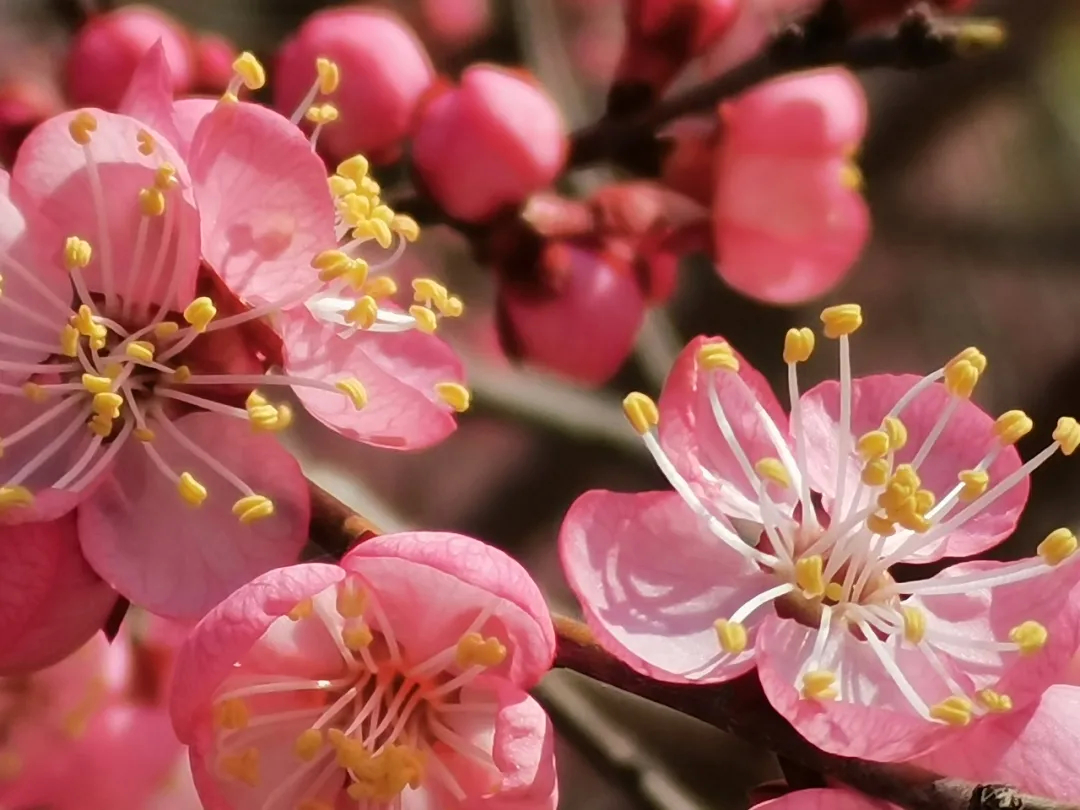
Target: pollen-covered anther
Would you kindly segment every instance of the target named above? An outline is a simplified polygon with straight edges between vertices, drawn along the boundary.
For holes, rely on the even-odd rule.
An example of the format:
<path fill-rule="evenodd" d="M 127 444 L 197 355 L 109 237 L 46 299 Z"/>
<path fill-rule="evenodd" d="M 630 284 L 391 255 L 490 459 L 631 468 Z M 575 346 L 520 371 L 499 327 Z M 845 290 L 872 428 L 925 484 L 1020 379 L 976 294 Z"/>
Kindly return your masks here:
<path fill-rule="evenodd" d="M 324 57 L 320 57 L 316 59 L 316 68 L 319 85 L 319 90 L 322 94 L 327 95 L 334 93 L 338 88 L 340 81 L 340 71 L 338 65 L 333 61 Z"/>
<path fill-rule="evenodd" d="M 319 271 L 319 280 L 327 282 L 340 278 L 350 266 L 352 258 L 343 251 L 336 249 L 330 249 L 319 253 L 311 260 L 311 266 Z"/>
<path fill-rule="evenodd" d="M 1078 546 L 1078 541 L 1074 532 L 1068 528 L 1062 527 L 1051 532 L 1037 547 L 1037 554 L 1047 565 L 1056 566 L 1074 554 Z"/>
<path fill-rule="evenodd" d="M 367 178 L 370 167 L 369 161 L 361 154 L 357 154 L 338 164 L 336 173 L 341 176 L 353 180 L 356 184 L 360 184 L 363 180 Z"/>
<path fill-rule="evenodd" d="M 92 401 L 92 407 L 95 414 L 112 419 L 116 419 L 120 417 L 122 408 L 124 403 L 124 399 L 122 395 L 109 391 L 94 394 Z"/>
<path fill-rule="evenodd" d="M 881 429 L 888 437 L 890 449 L 895 452 L 901 449 L 907 444 L 908 438 L 908 432 L 906 426 L 898 417 L 888 416 L 882 420 Z"/>
<path fill-rule="evenodd" d="M 1080 423 L 1075 419 L 1071 417 L 1061 417 L 1058 421 L 1052 437 L 1061 447 L 1061 452 L 1067 456 L 1075 452 L 1080 443 Z"/>
<path fill-rule="evenodd" d="M 159 190 L 163 192 L 169 191 L 179 186 L 179 180 L 176 167 L 167 162 L 163 162 L 155 171 L 154 180 L 154 186 Z"/>
<path fill-rule="evenodd" d="M 823 324 L 823 333 L 827 338 L 834 339 L 851 334 L 861 327 L 863 320 L 861 308 L 858 304 L 841 304 L 824 309 L 821 313 L 820 318 Z"/>
<path fill-rule="evenodd" d="M 22 391 L 25 397 L 31 401 L 38 404 L 45 402 L 49 397 L 48 390 L 38 383 L 32 382 L 25 382 L 22 387 Z M 2 455 L 2 450 L 0 450 L 0 455 Z"/>
<path fill-rule="evenodd" d="M 198 507 L 202 505 L 208 494 L 207 489 L 196 479 L 189 472 L 183 472 L 179 477 L 177 484 L 177 491 L 184 502 L 193 507 Z"/>
<path fill-rule="evenodd" d="M 155 354 L 155 345 L 148 341 L 132 341 L 125 346 L 125 355 L 137 361 L 148 362 L 152 362 Z"/>
<path fill-rule="evenodd" d="M 351 622 L 347 622 L 341 632 L 342 641 L 349 650 L 356 652 L 366 649 L 374 642 L 374 635 L 370 627 L 364 622 L 360 620 L 355 620 Z"/>
<path fill-rule="evenodd" d="M 64 259 L 65 267 L 70 271 L 87 267 L 92 257 L 92 246 L 86 241 L 77 236 L 70 236 L 65 240 L 64 251 Z"/>
<path fill-rule="evenodd" d="M 825 598 L 832 601 L 834 603 L 839 603 L 843 597 L 843 587 L 841 583 L 833 581 L 828 583 L 825 588 Z"/>
<path fill-rule="evenodd" d="M 325 103 L 320 105 L 313 105 L 306 111 L 305 116 L 306 120 L 319 126 L 323 126 L 338 120 L 339 114 L 337 107 L 329 103 Z"/>
<path fill-rule="evenodd" d="M 866 520 L 866 526 L 870 531 L 883 537 L 887 537 L 895 534 L 895 523 L 885 514 L 876 512 L 870 514 Z"/>
<path fill-rule="evenodd" d="M 907 641 L 915 645 L 919 644 L 924 638 L 926 629 L 926 616 L 924 612 L 916 606 L 909 605 L 905 605 L 900 608 L 904 624 L 904 636 Z"/>
<path fill-rule="evenodd" d="M 779 459 L 771 457 L 766 457 L 759 460 L 755 463 L 755 470 L 762 479 L 769 480 L 785 488 L 791 486 L 791 480 L 785 467 Z"/>
<path fill-rule="evenodd" d="M 497 666 L 505 660 L 507 653 L 507 649 L 497 637 L 484 637 L 476 632 L 470 632 L 462 636 L 457 645 L 456 658 L 458 665 L 464 668 L 476 666 L 489 667 Z"/>
<path fill-rule="evenodd" d="M 366 391 L 362 384 L 355 378 L 347 378 L 334 383 L 336 389 L 346 396 L 357 410 L 361 409 L 367 404 L 368 400 Z"/>
<path fill-rule="evenodd" d="M 989 482 L 989 475 L 985 470 L 963 470 L 958 475 L 958 480 L 964 485 L 959 494 L 960 501 L 969 502 L 981 496 L 987 489 Z"/>
<path fill-rule="evenodd" d="M 150 156 L 154 151 L 156 147 L 156 142 L 154 138 L 149 132 L 144 129 L 140 129 L 136 134 L 136 138 L 138 145 L 138 151 L 145 156 Z"/>
<path fill-rule="evenodd" d="M 86 424 L 90 431 L 103 439 L 107 438 L 111 435 L 113 428 L 113 418 L 106 414 L 99 413 L 93 415 Z"/>
<path fill-rule="evenodd" d="M 297 757 L 303 761 L 307 762 L 313 760 L 323 747 L 324 739 L 322 732 L 317 729 L 311 728 L 305 730 L 298 735 L 294 744 L 294 752 Z"/>
<path fill-rule="evenodd" d="M 456 382 L 444 382 L 435 384 L 435 391 L 437 396 L 457 413 L 463 413 L 469 409 L 471 402 L 471 394 L 468 388 Z"/>
<path fill-rule="evenodd" d="M 733 655 L 741 654 L 746 649 L 748 642 L 748 633 L 744 625 L 739 622 L 734 622 L 724 619 L 718 619 L 714 624 L 720 646 L 727 653 Z"/>
<path fill-rule="evenodd" d="M 426 306 L 437 305 L 446 302 L 449 296 L 448 290 L 445 286 L 430 278 L 417 278 L 412 281 L 415 302 Z"/>
<path fill-rule="evenodd" d="M 256 57 L 248 51 L 244 51 L 234 61 L 232 65 L 233 70 L 240 78 L 245 86 L 251 90 L 259 90 L 265 85 L 266 81 L 265 69 Z"/>
<path fill-rule="evenodd" d="M 980 375 L 985 373 L 987 365 L 987 359 L 983 353 L 976 347 L 967 347 L 952 358 L 945 366 L 946 371 L 961 362 L 968 362 L 975 368 Z"/>
<path fill-rule="evenodd" d="M 78 329 L 74 326 L 70 324 L 66 324 L 60 331 L 60 351 L 65 357 L 73 358 L 78 356 L 78 349 L 81 337 Z"/>
<path fill-rule="evenodd" d="M 980 373 L 975 365 L 968 360 L 961 360 L 945 368 L 944 383 L 947 390 L 952 395 L 965 399 L 970 398 L 980 378 Z"/>
<path fill-rule="evenodd" d="M 392 231 L 402 238 L 407 242 L 412 243 L 418 241 L 420 234 L 420 226 L 411 216 L 400 214 L 395 214 L 389 224 Z"/>
<path fill-rule="evenodd" d="M 78 144 L 84 146 L 88 145 L 92 138 L 92 134 L 97 130 L 98 124 L 97 119 L 93 114 L 86 110 L 81 110 L 74 115 L 69 124 L 69 133 L 73 140 Z"/>
<path fill-rule="evenodd" d="M 166 205 L 165 197 L 163 193 L 159 188 L 153 187 L 147 187 L 140 190 L 138 196 L 140 209 L 143 215 L 150 217 L 158 217 L 164 214 Z"/>
<path fill-rule="evenodd" d="M 811 670 L 804 674 L 800 693 L 804 699 L 826 701 L 838 699 L 839 693 L 836 687 L 836 674 L 828 670 Z"/>
<path fill-rule="evenodd" d="M 344 318 L 347 323 L 361 329 L 371 328 L 377 320 L 379 308 L 375 299 L 369 295 L 365 295 L 356 301 L 352 308 L 345 313 Z"/>
<path fill-rule="evenodd" d="M 1030 656 L 1039 652 L 1046 645 L 1048 638 L 1048 632 L 1044 626 L 1038 622 L 1029 620 L 1024 622 L 1010 630 L 1008 638 L 1018 646 L 1019 653 L 1023 656 Z"/>
<path fill-rule="evenodd" d="M 874 430 L 864 434 L 857 440 L 856 449 L 865 460 L 880 459 L 887 455 L 890 449 L 889 435 L 883 430 Z"/>
<path fill-rule="evenodd" d="M 808 361 L 814 349 L 816 339 L 814 332 L 805 326 L 801 328 L 792 328 L 787 331 L 784 344 L 783 355 L 784 362 L 790 364 Z"/>
<path fill-rule="evenodd" d="M 251 747 L 238 754 L 222 757 L 220 761 L 220 768 L 226 775 L 244 783 L 251 787 L 255 787 L 259 784 L 260 772 L 259 765 L 260 761 L 258 749 Z"/>
<path fill-rule="evenodd" d="M 145 443 L 151 443 L 156 440 L 156 435 L 154 431 L 145 427 L 139 427 L 134 429 L 132 434 L 136 440 Z"/>
<path fill-rule="evenodd" d="M 652 428 L 658 425 L 659 419 L 658 407 L 654 401 L 644 393 L 638 392 L 632 392 L 623 399 L 623 410 L 628 420 L 636 432 L 641 435 L 649 433 Z"/>
<path fill-rule="evenodd" d="M 380 219 L 372 217 L 358 223 L 352 231 L 354 238 L 361 239 L 374 239 L 381 248 L 388 249 L 393 241 L 393 235 L 388 223 Z"/>
<path fill-rule="evenodd" d="M 239 698 L 231 698 L 215 704 L 213 710 L 213 722 L 219 728 L 227 730 L 239 730 L 247 727 L 250 720 L 250 711 L 244 701 Z"/>
<path fill-rule="evenodd" d="M 296 604 L 286 615 L 292 621 L 297 622 L 312 616 L 314 612 L 314 605 L 311 598 L 305 598 Z"/>
<path fill-rule="evenodd" d="M 364 294 L 369 296 L 377 300 L 384 299 L 396 295 L 398 288 L 397 284 L 393 279 L 388 276 L 376 276 L 368 280 L 363 289 Z"/>
<path fill-rule="evenodd" d="M 954 726 L 967 726 L 971 721 L 974 707 L 970 700 L 962 696 L 954 695 L 929 708 L 929 716 L 933 719 Z"/>
<path fill-rule="evenodd" d="M 328 177 L 328 182 L 332 195 L 336 198 L 342 198 L 349 194 L 355 194 L 357 187 L 355 181 L 348 178 L 335 174 Z"/>
<path fill-rule="evenodd" d="M 239 499 L 234 504 L 232 508 L 232 514 L 237 517 L 241 524 L 247 525 L 262 519 L 268 518 L 274 514 L 274 505 L 271 499 L 265 496 L 257 494 L 252 494 Z"/>
<path fill-rule="evenodd" d="M 853 191 L 862 191 L 865 184 L 865 179 L 862 171 L 857 164 L 851 161 L 846 161 L 840 166 L 839 173 L 840 182 L 844 188 Z"/>
<path fill-rule="evenodd" d="M 216 317 L 217 309 L 210 298 L 202 296 L 192 301 L 183 311 L 184 320 L 198 333 L 203 333 L 212 320 Z"/>
<path fill-rule="evenodd" d="M 32 492 L 24 486 L 16 485 L 12 486 L 0 486 L 0 512 L 13 508 L 20 508 L 32 506 L 34 502 L 34 496 Z"/>
<path fill-rule="evenodd" d="M 176 333 L 179 329 L 179 324 L 173 321 L 164 321 L 155 325 L 153 330 L 155 337 L 162 339 L 170 337 Z"/>
<path fill-rule="evenodd" d="M 989 712 L 994 713 L 1005 713 L 1011 711 L 1013 707 L 1013 702 L 1010 696 L 990 689 L 982 689 L 975 693 L 976 701 Z"/>
<path fill-rule="evenodd" d="M 817 554 L 797 560 L 795 564 L 795 582 L 802 590 L 804 596 L 808 598 L 818 598 L 825 594 L 825 581 L 823 577 L 824 562 L 821 556 Z"/>
<path fill-rule="evenodd" d="M 1013 445 L 1033 429 L 1033 421 L 1023 410 L 1011 410 L 1004 413 L 994 421 L 993 431 L 1003 446 Z"/>
<path fill-rule="evenodd" d="M 179 384 L 185 383 L 191 376 L 191 369 L 186 365 L 181 365 L 173 368 L 172 382 Z"/>
<path fill-rule="evenodd" d="M 863 483 L 869 486 L 878 487 L 885 486 L 889 479 L 891 471 L 891 466 L 889 462 L 886 458 L 874 458 L 866 463 L 861 474 L 861 479 Z"/>
<path fill-rule="evenodd" d="M 430 334 L 434 333 L 437 327 L 437 315 L 430 309 L 420 305 L 412 305 L 407 312 L 413 317 L 417 329 L 426 334 Z"/>
<path fill-rule="evenodd" d="M 697 361 L 702 368 L 708 371 L 716 371 L 739 372 L 739 362 L 731 346 L 725 342 L 714 342 L 702 345 L 697 353 Z"/>

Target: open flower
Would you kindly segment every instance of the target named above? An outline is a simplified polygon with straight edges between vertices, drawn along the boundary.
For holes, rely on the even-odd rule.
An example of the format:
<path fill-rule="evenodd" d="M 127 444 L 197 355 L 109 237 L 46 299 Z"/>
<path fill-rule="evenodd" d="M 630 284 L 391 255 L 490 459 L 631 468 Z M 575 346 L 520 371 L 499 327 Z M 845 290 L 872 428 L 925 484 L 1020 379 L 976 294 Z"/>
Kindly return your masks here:
<path fill-rule="evenodd" d="M 1056 530 L 1040 546 L 1037 558 L 1010 563 L 975 561 L 956 564 L 929 578 L 899 583 L 890 572 L 895 563 L 917 563 L 984 552 L 1012 532 L 1027 497 L 1029 472 L 1057 451 L 1071 455 L 1080 443 L 1080 424 L 1062 417 L 1047 448 L 1023 465 L 1013 444 L 1033 427 L 1020 410 L 993 419 L 969 400 L 987 359 L 972 347 L 926 377 L 881 374 L 852 380 L 848 338 L 863 322 L 858 305 L 841 305 L 822 312 L 825 335 L 840 342 L 840 377 L 799 396 L 796 368 L 812 354 L 815 335 L 808 329 L 791 329 L 784 347 L 793 412 L 790 421 L 762 378 L 721 339 L 698 338 L 684 351 L 668 379 L 659 408 L 641 393 L 626 398 L 627 414 L 676 492 L 631 495 L 597 491 L 584 494 L 569 511 L 560 537 L 564 566 L 589 622 L 608 649 L 645 674 L 676 682 L 726 681 L 757 666 L 768 699 L 810 742 L 833 753 L 882 760 L 906 759 L 945 741 L 954 728 L 1032 700 L 1066 667 L 1077 643 L 1077 618 L 1067 599 L 1078 578 L 1075 535 L 1067 529 Z"/>
<path fill-rule="evenodd" d="M 450 534 L 415 533 L 383 536 L 361 544 L 336 565 L 308 564 L 272 571 L 238 590 L 201 620 L 179 655 L 171 703 L 173 721 L 181 740 L 189 744 L 196 787 L 207 810 L 254 808 L 332 808 L 346 802 L 372 807 L 554 808 L 556 792 L 551 727 L 542 709 L 525 693 L 552 664 L 555 635 L 540 593 L 525 571 L 506 555 L 470 538 Z"/>

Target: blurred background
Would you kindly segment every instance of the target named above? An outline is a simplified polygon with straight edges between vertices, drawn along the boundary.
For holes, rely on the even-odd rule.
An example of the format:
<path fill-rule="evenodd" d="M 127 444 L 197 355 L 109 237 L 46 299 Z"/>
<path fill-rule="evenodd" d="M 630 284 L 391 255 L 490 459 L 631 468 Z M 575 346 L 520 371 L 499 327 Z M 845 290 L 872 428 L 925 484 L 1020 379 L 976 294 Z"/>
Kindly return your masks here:
<path fill-rule="evenodd" d="M 967 344 L 978 345 L 989 358 L 989 371 L 975 397 L 991 412 L 1023 407 L 1037 427 L 1019 446 L 1024 457 L 1040 450 L 1057 415 L 1080 412 L 1080 89 L 1080 7 L 1068 0 L 980 3 L 971 12 L 1007 20 L 1010 43 L 998 53 L 922 72 L 879 71 L 862 76 L 872 107 L 870 132 L 861 157 L 874 224 L 874 238 L 847 282 L 824 303 L 861 302 L 867 322 L 853 343 L 855 372 L 930 371 Z M 650 313 L 634 356 L 609 386 L 597 391 L 509 363 L 499 352 L 491 308 L 492 284 L 459 235 L 436 225 L 402 261 L 398 273 L 446 278 L 467 302 L 468 315 L 446 332 L 466 358 L 475 403 L 455 435 L 434 450 L 409 455 L 359 447 L 308 421 L 292 435 L 311 477 L 386 531 L 408 526 L 461 531 L 503 547 L 530 566 L 558 611 L 576 611 L 560 573 L 554 545 L 562 515 L 577 495 L 591 487 L 631 491 L 662 487 L 664 483 L 621 415 L 620 398 L 634 388 L 656 395 L 673 356 L 687 339 L 700 333 L 723 334 L 766 374 L 779 380 L 783 332 L 790 326 L 813 325 L 820 307 L 785 309 L 758 305 L 727 290 L 707 262 L 686 261 L 670 306 Z M 558 672 L 545 683 L 543 698 L 565 725 L 561 755 L 563 808 L 744 808 L 748 790 L 780 774 L 775 760 L 690 720 Z M 451 75 L 477 59 L 530 67 L 558 101 L 572 127 L 597 119 L 622 43 L 619 0 L 401 0 L 388 3 L 419 31 L 440 71 Z M 58 81 L 65 45 L 81 9 L 78 1 L 0 0 L 0 84 L 28 76 L 47 85 Z M 266 58 L 308 13 L 327 4 L 304 0 L 170 0 L 157 3 L 193 29 L 217 32 Z M 1080 518 L 1080 467 L 1059 455 L 1035 473 L 1031 502 L 1018 534 L 997 553 L 1007 558 L 1029 552 L 1047 531 Z M 805 371 L 804 385 L 835 373 L 835 356 L 821 350 Z M 606 180 L 605 169 L 591 169 L 569 179 L 582 192 Z"/>

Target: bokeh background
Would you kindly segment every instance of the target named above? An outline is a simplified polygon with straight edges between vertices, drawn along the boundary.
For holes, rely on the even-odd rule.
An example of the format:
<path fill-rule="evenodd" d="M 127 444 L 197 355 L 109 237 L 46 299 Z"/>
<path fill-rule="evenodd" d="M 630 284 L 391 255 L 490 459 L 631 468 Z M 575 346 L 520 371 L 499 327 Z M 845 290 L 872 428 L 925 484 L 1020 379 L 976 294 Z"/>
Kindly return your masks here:
<path fill-rule="evenodd" d="M 968 344 L 979 345 L 990 361 L 976 398 L 991 412 L 1023 407 L 1035 420 L 1037 430 L 1020 444 L 1025 457 L 1041 449 L 1057 415 L 1080 412 L 1080 7 L 1072 0 L 1003 0 L 976 5 L 973 13 L 1004 17 L 1010 31 L 1008 46 L 995 54 L 919 73 L 880 71 L 861 76 L 872 102 L 871 128 L 861 156 L 874 223 L 873 240 L 847 282 L 824 303 L 861 302 L 867 323 L 854 340 L 855 371 L 928 371 Z M 664 486 L 622 416 L 618 400 L 631 389 L 656 394 L 672 357 L 687 339 L 700 333 L 723 334 L 773 380 L 784 371 L 780 353 L 785 328 L 816 323 L 818 306 L 793 309 L 764 308 L 727 291 L 708 263 L 686 261 L 673 303 L 649 317 L 634 358 L 604 391 L 587 391 L 539 372 L 513 366 L 499 353 L 490 308 L 491 282 L 458 234 L 433 226 L 399 266 L 400 273 L 448 278 L 465 299 L 469 313 L 447 333 L 466 358 L 476 403 L 455 435 L 435 450 L 410 455 L 361 448 L 308 421 L 291 435 L 313 478 L 385 530 L 410 526 L 461 531 L 508 549 L 535 571 L 557 611 L 576 610 L 560 573 L 554 544 L 562 514 L 577 495 L 590 487 L 632 491 Z M 749 789 L 780 774 L 776 761 L 710 728 L 559 672 L 546 681 L 541 695 L 560 722 L 563 808 L 744 808 Z M 401 0 L 388 3 L 418 28 L 440 70 L 452 75 L 474 60 L 526 65 L 540 77 L 575 127 L 596 119 L 621 43 L 619 0 Z M 0 83 L 26 76 L 55 83 L 80 0 L 0 0 Z M 193 28 L 219 32 L 268 59 L 287 33 L 322 3 L 309 0 L 164 0 L 158 4 Z M 997 553 L 1010 558 L 1030 550 L 1048 530 L 1080 519 L 1080 469 L 1075 461 L 1056 457 L 1035 474 L 1031 502 L 1018 534 Z M 835 373 L 835 359 L 824 346 L 807 367 L 804 384 Z M 601 168 L 567 177 L 565 190 L 584 192 L 611 177 Z"/>

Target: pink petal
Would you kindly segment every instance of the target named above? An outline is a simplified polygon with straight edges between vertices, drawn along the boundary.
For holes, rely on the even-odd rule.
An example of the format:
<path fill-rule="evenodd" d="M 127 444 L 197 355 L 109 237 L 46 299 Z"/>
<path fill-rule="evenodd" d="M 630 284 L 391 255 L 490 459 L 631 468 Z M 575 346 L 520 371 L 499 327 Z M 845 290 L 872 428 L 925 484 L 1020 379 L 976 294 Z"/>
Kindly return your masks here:
<path fill-rule="evenodd" d="M 719 428 L 713 415 L 709 397 L 710 379 L 715 379 L 719 401 L 731 425 L 735 436 L 751 464 L 765 457 L 777 457 L 777 450 L 765 431 L 763 422 L 753 410 L 755 402 L 762 407 L 783 437 L 787 436 L 787 417 L 764 377 L 739 354 L 740 369 L 737 375 L 705 371 L 698 366 L 697 355 L 700 348 L 708 342 L 719 342 L 721 338 L 698 337 L 681 352 L 669 375 L 659 402 L 660 417 L 659 432 L 661 445 L 680 473 L 726 515 L 762 522 L 756 494 Z M 790 496 L 771 492 L 775 499 Z"/>
<path fill-rule="evenodd" d="M 633 494 L 592 491 L 578 498 L 567 514 L 560 535 L 560 552 L 566 577 L 581 602 L 585 618 L 604 648 L 649 677 L 672 682 L 718 682 L 728 680 L 753 668 L 753 648 L 733 659 L 721 652 L 714 624 L 717 619 L 727 618 L 747 600 L 776 584 L 771 576 L 761 573 L 754 565 L 713 537 L 676 493 L 660 492 Z M 763 615 L 764 611 L 752 615 L 748 627 Z"/>
<path fill-rule="evenodd" d="M 310 509 L 307 483 L 296 461 L 272 435 L 254 433 L 247 423 L 229 417 L 205 412 L 188 415 L 174 421 L 175 427 L 256 492 L 274 502 L 274 515 L 244 526 L 231 512 L 234 503 L 244 494 L 180 445 L 158 425 L 154 447 L 176 473 L 190 472 L 210 493 L 200 508 L 192 509 L 178 495 L 175 484 L 155 467 L 143 447 L 134 440 L 119 453 L 112 476 L 79 511 L 80 542 L 90 564 L 132 602 L 169 617 L 198 617 L 241 584 L 270 569 L 295 562 L 306 539 Z"/>
<path fill-rule="evenodd" d="M 961 400 L 918 472 L 924 488 L 931 490 L 940 501 L 958 482 L 957 473 L 974 467 L 997 442 L 992 430 L 994 419 L 969 400 Z M 993 547 L 1013 532 L 1028 497 L 1029 480 L 1025 479 L 946 537 L 908 556 L 910 562 L 927 562 L 945 557 L 970 556 Z M 813 487 L 822 493 L 826 509 L 831 511 L 836 482 L 839 421 L 839 383 L 827 380 L 804 394 L 801 400 L 807 445 L 808 465 Z M 878 429 L 885 414 L 920 378 L 913 375 L 875 375 L 854 380 L 852 390 L 852 438 L 847 446 L 854 448 L 854 441 L 867 431 Z M 897 464 L 912 461 L 951 398 L 942 384 L 934 384 L 918 395 L 899 415 L 908 431 L 908 443 L 896 455 Z M 988 469 L 991 486 L 1022 466 L 1015 447 L 1006 447 Z M 849 458 L 845 491 L 852 496 L 858 488 L 861 463 L 853 450 Z M 889 539 L 884 549 L 888 553 L 911 535 L 900 531 Z"/>
<path fill-rule="evenodd" d="M 179 134 L 173 114 L 173 90 L 174 84 L 171 70 L 163 43 L 159 40 L 142 58 L 129 84 L 117 111 L 148 125 L 166 137 L 170 144 L 183 154 L 187 151 L 181 148 Z"/>
<path fill-rule="evenodd" d="M 310 563 L 274 570 L 256 578 L 230 595 L 202 618 L 179 653 L 176 661 L 169 704 L 174 727 L 182 742 L 192 742 L 197 722 L 207 720 L 213 693 L 234 668 L 234 663 L 250 651 L 276 619 L 291 611 L 301 601 L 317 594 L 344 578 L 344 572 L 336 565 Z M 198 773 L 193 760 L 193 771 L 198 785 Z"/>
<path fill-rule="evenodd" d="M 211 114 L 218 106 L 218 99 L 212 98 L 193 97 L 178 100 L 173 104 L 172 118 L 177 130 L 177 140 L 174 145 L 187 160 L 190 153 L 192 143 L 199 126 L 205 118 Z"/>
<path fill-rule="evenodd" d="M 264 303 L 295 295 L 316 279 L 309 263 L 318 252 L 336 247 L 333 204 L 327 185 L 325 167 L 301 132 L 278 114 L 254 103 L 222 104 L 203 120 L 191 145 L 190 164 L 202 216 L 202 254 L 233 292 L 253 302 Z"/>
<path fill-rule="evenodd" d="M 752 810 L 887 810 L 896 806 L 889 803 L 872 800 L 852 791 L 827 788 L 796 791 L 781 797 L 755 805 Z"/>
<path fill-rule="evenodd" d="M 199 218 L 186 165 L 164 135 L 128 116 L 93 110 L 98 126 L 87 148 L 97 165 L 102 187 L 102 209 L 106 226 L 104 235 L 98 225 L 98 212 L 85 150 L 72 140 L 68 127 L 77 112 L 64 113 L 45 122 L 32 132 L 19 151 L 12 178 L 24 189 L 29 200 L 42 214 L 63 228 L 62 237 L 53 245 L 40 246 L 59 267 L 65 237 L 75 235 L 90 242 L 94 257 L 83 273 L 91 291 L 104 292 L 108 288 L 106 267 L 112 268 L 112 289 L 125 300 L 168 302 L 173 309 L 181 310 L 193 299 L 198 265 Z M 137 235 L 142 216 L 138 198 L 140 190 L 154 185 L 154 171 L 165 161 L 173 166 L 181 187 L 167 193 L 166 215 L 149 219 L 142 257 L 136 260 Z M 162 271 L 155 276 L 154 270 L 167 226 L 176 229 L 163 258 Z M 139 152 L 138 132 L 146 131 L 156 144 L 150 157 Z"/>
<path fill-rule="evenodd" d="M 990 721 L 964 731 L 949 742 L 915 761 L 920 766 L 954 777 L 985 783 L 1006 783 L 1022 791 L 1064 801 L 1075 801 L 1080 795 L 1080 764 L 1076 761 L 1080 746 L 1080 688 L 1066 685 L 1053 685 L 1043 694 L 1039 702 L 1022 710 L 995 717 Z"/>
<path fill-rule="evenodd" d="M 306 408 L 314 417 L 348 438 L 377 446 L 399 449 L 421 449 L 441 441 L 457 428 L 454 412 L 436 396 L 435 385 L 441 382 L 461 382 L 464 378 L 463 366 L 451 348 L 438 338 L 415 331 L 395 333 L 346 332 L 314 318 L 304 306 L 282 312 L 278 324 L 287 352 L 284 371 L 290 375 L 331 383 L 350 378 L 359 380 L 367 393 L 368 403 L 359 411 L 342 393 L 298 386 L 294 390 Z"/>
<path fill-rule="evenodd" d="M 116 600 L 116 594 L 89 567 L 79 551 L 74 513 L 50 523 L 30 523 L 4 528 L 0 547 L 0 675 L 10 675 L 39 669 L 59 661 L 81 646 L 103 626 Z"/>
<path fill-rule="evenodd" d="M 500 550 L 463 535 L 429 532 L 410 532 L 376 537 L 355 547 L 340 561 L 343 567 L 365 578 L 384 612 L 391 629 L 414 664 L 454 645 L 481 612 L 490 609 L 491 617 L 478 632 L 498 637 L 508 648 L 507 660 L 491 671 L 505 674 L 518 686 L 529 689 L 550 669 L 554 655 L 554 631 L 546 604 L 536 584 L 522 566 Z"/>

